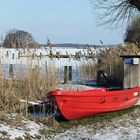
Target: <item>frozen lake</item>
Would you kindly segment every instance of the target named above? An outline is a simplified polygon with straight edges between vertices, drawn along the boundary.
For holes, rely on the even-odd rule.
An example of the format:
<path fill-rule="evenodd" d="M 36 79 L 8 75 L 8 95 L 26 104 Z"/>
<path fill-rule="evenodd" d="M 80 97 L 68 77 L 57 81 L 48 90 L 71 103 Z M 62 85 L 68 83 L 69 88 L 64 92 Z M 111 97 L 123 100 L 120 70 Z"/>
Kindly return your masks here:
<path fill-rule="evenodd" d="M 50 49 L 52 50 L 50 51 L 55 55 L 59 52 L 60 55 L 66 55 L 70 57 L 68 58 L 50 58 L 49 56 L 50 50 L 49 48 L 31 49 L 10 49 L 0 48 L 0 60 L 2 67 L 2 75 L 6 76 L 7 78 L 12 75 L 9 72 L 10 68 L 10 65 L 12 65 L 13 74 L 12 72 L 13 77 L 15 74 L 20 72 L 22 76 L 22 74 L 26 73 L 27 70 L 29 66 L 33 67 L 37 66 L 40 68 L 40 72 L 42 75 L 45 74 L 46 70 L 46 67 L 52 66 L 56 69 L 57 73 L 61 74 L 62 79 L 64 79 L 64 66 L 72 66 L 72 73 L 73 81 L 80 81 L 80 72 L 79 67 L 84 64 L 88 62 L 90 62 L 93 60 L 89 59 L 87 61 L 87 58 L 83 57 L 79 59 L 76 59 L 71 56 L 73 56 L 77 53 L 84 56 L 88 55 L 89 51 L 90 50 L 85 49 L 69 48 L 56 48 L 58 47 Z M 91 51 L 96 51 L 92 48 L 93 50 Z"/>

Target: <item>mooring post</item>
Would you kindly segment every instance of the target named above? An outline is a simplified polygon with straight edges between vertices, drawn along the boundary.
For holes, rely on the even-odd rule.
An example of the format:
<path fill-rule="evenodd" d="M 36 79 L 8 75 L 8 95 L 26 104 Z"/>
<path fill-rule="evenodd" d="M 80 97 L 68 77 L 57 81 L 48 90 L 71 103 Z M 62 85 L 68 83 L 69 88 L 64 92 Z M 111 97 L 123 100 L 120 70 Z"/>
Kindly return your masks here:
<path fill-rule="evenodd" d="M 53 53 L 51 49 L 50 51 L 50 55 L 51 61 L 53 58 Z"/>
<path fill-rule="evenodd" d="M 72 81 L 72 66 L 69 66 L 69 70 L 68 79 L 70 81 Z"/>
<path fill-rule="evenodd" d="M 20 59 L 20 51 L 18 54 L 18 59 Z"/>
<path fill-rule="evenodd" d="M 35 54 L 33 52 L 32 57 L 33 60 L 35 58 Z"/>
<path fill-rule="evenodd" d="M 68 80 L 68 67 L 66 66 L 64 66 L 64 84 L 66 84 Z"/>
<path fill-rule="evenodd" d="M 13 52 L 12 57 L 13 60 L 15 56 L 15 55 Z"/>
<path fill-rule="evenodd" d="M 42 53 L 40 51 L 40 60 L 42 57 Z"/>
<path fill-rule="evenodd" d="M 57 57 L 59 61 L 60 58 L 60 52 L 56 52 L 56 59 Z"/>
<path fill-rule="evenodd" d="M 12 78 L 13 78 L 13 64 L 10 64 L 9 67 L 9 77 Z"/>
<path fill-rule="evenodd" d="M 8 57 L 9 56 L 9 52 L 7 50 L 6 52 L 6 56 Z"/>
<path fill-rule="evenodd" d="M 64 66 L 64 83 L 65 85 L 68 81 L 72 81 L 72 66 Z"/>

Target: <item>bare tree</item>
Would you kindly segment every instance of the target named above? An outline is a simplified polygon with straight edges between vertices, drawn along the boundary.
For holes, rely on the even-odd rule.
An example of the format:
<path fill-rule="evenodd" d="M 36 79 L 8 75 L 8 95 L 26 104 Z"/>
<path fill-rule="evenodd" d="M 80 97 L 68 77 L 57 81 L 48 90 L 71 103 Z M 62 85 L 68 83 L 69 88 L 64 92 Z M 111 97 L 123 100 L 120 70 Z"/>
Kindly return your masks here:
<path fill-rule="evenodd" d="M 121 22 L 122 23 L 127 20 L 127 21 L 131 19 L 131 17 L 135 15 L 139 15 L 140 13 L 140 0 L 90 0 L 91 3 L 95 10 L 96 9 L 98 12 L 98 14 L 100 18 L 101 23 L 104 24 L 109 23 L 113 23 L 115 22 L 117 24 Z"/>
<path fill-rule="evenodd" d="M 34 48 L 38 46 L 37 44 L 30 33 L 27 32 L 22 30 L 13 29 L 11 30 L 7 33 L 3 42 L 3 46 L 7 48 Z"/>
<path fill-rule="evenodd" d="M 126 30 L 125 39 L 124 37 L 124 42 L 130 43 L 134 43 L 135 44 L 139 47 L 140 47 L 140 17 L 136 17 L 130 24 L 130 26 L 129 24 Z"/>
<path fill-rule="evenodd" d="M 134 6 L 140 11 L 140 0 L 129 0 L 130 4 Z"/>

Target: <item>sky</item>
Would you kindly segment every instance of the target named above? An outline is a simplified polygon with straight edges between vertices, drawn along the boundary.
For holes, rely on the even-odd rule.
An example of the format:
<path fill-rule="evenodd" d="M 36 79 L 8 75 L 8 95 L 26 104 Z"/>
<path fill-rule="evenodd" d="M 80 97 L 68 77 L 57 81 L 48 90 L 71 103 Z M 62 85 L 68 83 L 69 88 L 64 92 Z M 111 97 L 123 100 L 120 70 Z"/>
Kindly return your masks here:
<path fill-rule="evenodd" d="M 9 30 L 14 28 L 26 31 L 32 34 L 35 40 L 40 43 L 46 43 L 48 37 L 51 42 L 56 44 L 59 43 L 68 43 L 91 44 L 96 44 L 100 45 L 100 39 L 105 44 L 117 44 L 122 43 L 125 32 L 124 28 L 119 27 L 113 30 L 107 26 L 98 26 L 97 20 L 93 8 L 88 0 L 0 0 L 1 4 L 0 5 L 0 35 L 4 37 L 4 36 Z"/>

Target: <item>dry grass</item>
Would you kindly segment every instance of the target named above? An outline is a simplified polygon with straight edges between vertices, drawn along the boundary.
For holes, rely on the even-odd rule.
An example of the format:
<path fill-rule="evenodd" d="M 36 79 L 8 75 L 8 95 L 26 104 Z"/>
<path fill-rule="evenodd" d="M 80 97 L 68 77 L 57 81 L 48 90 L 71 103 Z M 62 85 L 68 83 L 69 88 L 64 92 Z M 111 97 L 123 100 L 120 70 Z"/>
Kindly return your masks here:
<path fill-rule="evenodd" d="M 87 61 L 81 65 L 80 68 L 80 77 L 81 81 L 91 81 L 96 79 L 96 73 L 97 67 L 96 69 L 97 66 L 95 62 L 93 61 L 91 62 Z"/>
<path fill-rule="evenodd" d="M 92 60 L 94 61 L 89 62 L 87 61 L 83 66 L 82 64 L 81 70 L 81 74 L 84 78 L 82 79 L 87 79 L 85 78 L 92 80 L 96 80 L 97 75 L 97 71 L 101 70 L 102 71 L 104 72 L 107 77 L 108 81 L 107 85 L 108 84 L 116 84 L 120 86 L 122 85 L 123 81 L 123 59 L 119 56 L 124 55 L 138 55 L 139 53 L 139 49 L 136 45 L 132 44 L 129 44 L 125 46 L 111 47 L 111 46 L 101 50 L 99 51 L 101 52 L 96 55 L 93 56 L 97 57 Z M 98 63 L 94 60 L 100 60 L 100 63 Z"/>
<path fill-rule="evenodd" d="M 61 76 L 57 74 L 56 71 L 55 65 L 50 63 L 47 67 L 46 65 L 46 73 L 42 76 L 40 72 L 40 68 L 37 66 L 36 65 L 33 69 L 32 65 L 29 65 L 25 75 L 23 74 L 22 76 L 20 72 L 17 72 L 12 80 L 12 77 L 11 79 L 3 78 L 1 73 L 0 78 L 0 111 L 9 112 L 16 112 L 17 110 L 21 112 L 22 109 L 26 107 L 27 108 L 29 104 L 21 103 L 20 100 L 32 101 L 36 101 L 35 102 L 39 100 L 44 101 L 47 99 L 47 93 L 51 90 L 56 89 L 56 88 L 59 84 L 61 80 L 60 77 Z"/>

